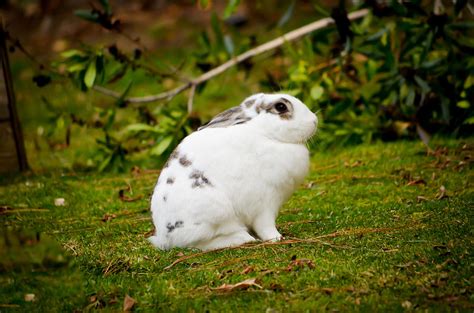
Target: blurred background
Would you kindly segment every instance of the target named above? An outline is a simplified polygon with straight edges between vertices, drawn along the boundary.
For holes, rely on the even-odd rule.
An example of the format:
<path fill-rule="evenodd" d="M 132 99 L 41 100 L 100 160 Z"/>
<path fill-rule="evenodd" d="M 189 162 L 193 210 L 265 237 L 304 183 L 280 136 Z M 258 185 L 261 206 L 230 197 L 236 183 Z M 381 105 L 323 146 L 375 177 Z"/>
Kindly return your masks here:
<path fill-rule="evenodd" d="M 159 168 L 180 140 L 216 114 L 241 102 L 245 97 L 258 92 L 285 92 L 298 97 L 317 113 L 321 122 L 320 131 L 310 145 L 313 151 L 376 141 L 421 140 L 428 144 L 432 136 L 464 137 L 473 135 L 474 115 L 474 5 L 468 1 L 272 1 L 268 0 L 190 1 L 144 0 L 140 1 L 89 0 L 5 0 L 0 3 L 0 10 L 18 112 L 29 166 L 35 172 L 58 170 L 91 171 L 123 171 Z M 334 18 L 335 23 L 246 60 L 216 76 L 159 101 L 128 102 L 129 97 L 144 97 L 162 93 L 183 85 L 236 56 L 304 25 L 328 17 Z M 365 8 L 369 11 L 360 18 L 349 22 L 347 14 Z"/>

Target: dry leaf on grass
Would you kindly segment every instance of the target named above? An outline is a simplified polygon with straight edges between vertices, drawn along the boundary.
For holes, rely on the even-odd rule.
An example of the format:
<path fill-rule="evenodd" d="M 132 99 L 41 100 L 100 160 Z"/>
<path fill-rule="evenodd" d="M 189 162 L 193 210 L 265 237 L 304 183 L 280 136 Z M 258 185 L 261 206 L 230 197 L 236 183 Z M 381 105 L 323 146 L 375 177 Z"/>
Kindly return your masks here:
<path fill-rule="evenodd" d="M 31 294 L 25 294 L 24 296 L 24 300 L 27 302 L 32 302 L 36 301 L 36 297 L 35 294 L 29 293 Z"/>
<path fill-rule="evenodd" d="M 106 215 L 105 213 L 101 220 L 104 222 L 106 222 L 110 221 L 118 216 L 115 214 L 110 214 L 106 213 Z"/>
<path fill-rule="evenodd" d="M 439 193 L 437 195 L 437 199 L 440 200 L 446 198 L 448 198 L 448 195 L 446 193 L 446 189 L 444 185 L 442 185 L 439 189 Z"/>
<path fill-rule="evenodd" d="M 429 201 L 429 198 L 422 196 L 417 196 L 417 202 L 419 203 L 425 201 Z"/>
<path fill-rule="evenodd" d="M 243 270 L 242 270 L 241 274 L 244 275 L 248 274 L 249 273 L 254 271 L 254 268 L 252 266 L 248 266 Z"/>
<path fill-rule="evenodd" d="M 125 312 L 129 311 L 133 308 L 136 303 L 135 299 L 134 299 L 127 294 L 124 299 L 123 306 L 123 311 Z"/>
<path fill-rule="evenodd" d="M 10 211 L 14 209 L 8 206 L 0 206 L 0 214 L 8 213 L 6 212 L 9 211 Z"/>
<path fill-rule="evenodd" d="M 344 162 L 344 166 L 347 168 L 348 167 L 352 168 L 357 167 L 364 165 L 364 164 L 361 160 L 357 160 L 351 163 L 347 161 Z"/>
<path fill-rule="evenodd" d="M 411 302 L 407 300 L 407 301 L 402 302 L 401 305 L 403 308 L 408 309 L 409 309 L 413 306 Z"/>
<path fill-rule="evenodd" d="M 412 180 L 407 183 L 407 186 L 419 185 L 421 184 L 426 185 L 426 181 L 422 179 L 415 179 L 417 180 Z"/>
<path fill-rule="evenodd" d="M 216 288 L 213 288 L 213 290 L 218 291 L 224 292 L 228 292 L 236 290 L 244 290 L 249 288 L 250 287 L 254 286 L 260 289 L 263 287 L 256 283 L 256 278 L 251 278 L 235 284 L 224 284 Z"/>
<path fill-rule="evenodd" d="M 155 232 L 155 227 L 152 227 L 154 228 L 150 230 L 143 234 L 144 237 L 147 238 L 153 236 Z"/>
<path fill-rule="evenodd" d="M 315 268 L 315 266 L 312 260 L 306 259 L 293 259 L 287 267 L 286 270 L 289 271 L 293 271 L 294 269 L 303 268 L 306 266 L 311 269 Z"/>
<path fill-rule="evenodd" d="M 143 198 L 143 195 L 139 195 L 136 197 L 131 197 L 126 195 L 126 192 L 133 193 L 132 189 L 130 185 L 129 184 L 126 188 L 122 189 L 120 189 L 118 195 L 119 195 L 119 199 L 124 202 L 131 202 L 139 200 Z"/>
<path fill-rule="evenodd" d="M 57 206 L 65 206 L 66 202 L 65 204 L 65 199 L 63 198 L 57 198 L 55 199 L 54 200 L 54 205 Z"/>

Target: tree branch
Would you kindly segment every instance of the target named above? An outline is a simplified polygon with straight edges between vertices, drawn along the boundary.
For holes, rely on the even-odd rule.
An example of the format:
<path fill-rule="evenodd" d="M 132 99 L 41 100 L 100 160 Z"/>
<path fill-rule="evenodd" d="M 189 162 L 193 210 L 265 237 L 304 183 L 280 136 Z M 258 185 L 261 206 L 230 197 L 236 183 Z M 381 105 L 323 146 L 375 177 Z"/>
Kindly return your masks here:
<path fill-rule="evenodd" d="M 355 235 L 363 235 L 371 233 L 388 233 L 400 230 L 409 229 L 413 227 L 417 227 L 417 224 L 391 228 L 390 227 L 380 228 L 370 228 L 352 229 L 337 231 L 336 232 L 318 236 L 313 238 L 302 239 L 296 238 L 288 239 L 280 241 L 269 241 L 248 243 L 238 246 L 217 249 L 204 251 L 193 254 L 183 256 L 177 259 L 169 265 L 164 268 L 164 270 L 170 269 L 176 265 L 186 260 L 208 254 L 226 250 L 226 251 L 238 249 L 249 249 L 258 248 L 264 246 L 286 245 L 302 243 L 319 244 L 328 245 L 337 248 L 352 248 L 347 246 L 336 246 L 328 242 L 321 240 L 321 239 Z"/>
<path fill-rule="evenodd" d="M 189 114 L 192 112 L 193 108 L 193 103 L 196 87 L 197 86 L 196 84 L 192 84 L 190 91 L 190 93 L 188 99 L 188 103 L 187 107 L 188 113 Z"/>
<path fill-rule="evenodd" d="M 238 64 L 250 58 L 276 48 L 284 44 L 295 40 L 303 36 L 319 29 L 324 28 L 334 23 L 334 19 L 327 17 L 304 26 L 295 30 L 289 32 L 268 42 L 256 47 L 241 54 L 213 69 L 190 81 L 171 90 L 158 94 L 140 97 L 135 97 L 125 98 L 124 101 L 131 103 L 138 103 L 151 102 L 161 100 L 169 100 L 185 90 L 192 87 L 193 89 L 198 85 L 218 75 L 237 64 Z M 364 17 L 369 13 L 369 9 L 362 9 L 348 14 L 348 20 L 355 20 Z M 120 98 L 120 94 L 116 92 L 100 86 L 93 86 L 94 90 L 109 96 Z M 194 97 L 194 92 L 190 92 L 190 97 Z M 192 99 L 189 99 L 188 104 L 192 103 Z"/>

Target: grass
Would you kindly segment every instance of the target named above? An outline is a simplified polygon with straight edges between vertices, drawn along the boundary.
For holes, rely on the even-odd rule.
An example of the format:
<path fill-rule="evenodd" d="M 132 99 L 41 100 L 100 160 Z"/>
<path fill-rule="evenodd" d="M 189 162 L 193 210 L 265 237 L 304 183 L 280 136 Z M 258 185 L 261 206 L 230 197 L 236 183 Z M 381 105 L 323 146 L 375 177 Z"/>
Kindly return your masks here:
<path fill-rule="evenodd" d="M 164 252 L 153 249 L 144 238 L 152 227 L 148 207 L 148 200 L 158 173 L 143 171 L 120 175 L 76 173 L 29 175 L 2 177 L 0 181 L 0 218 L 3 234 L 0 240 L 0 311 L 41 311 L 56 312 L 97 309 L 108 311 L 121 311 L 126 294 L 134 298 L 134 311 L 260 311 L 275 312 L 298 311 L 394 311 L 415 310 L 472 312 L 474 307 L 473 288 L 473 209 L 474 195 L 472 167 L 474 141 L 438 140 L 433 146 L 441 147 L 428 154 L 422 144 L 415 142 L 367 145 L 315 154 L 312 159 L 311 171 L 305 183 L 281 210 L 277 223 L 286 240 L 277 244 L 254 244 L 243 247 L 202 254 L 192 250 L 178 249 Z M 240 289 L 228 286 L 253 278 L 255 285 Z M 57 198 L 65 198 L 65 206 L 54 206 Z M 25 294 L 34 294 L 34 301 L 25 301 Z"/>

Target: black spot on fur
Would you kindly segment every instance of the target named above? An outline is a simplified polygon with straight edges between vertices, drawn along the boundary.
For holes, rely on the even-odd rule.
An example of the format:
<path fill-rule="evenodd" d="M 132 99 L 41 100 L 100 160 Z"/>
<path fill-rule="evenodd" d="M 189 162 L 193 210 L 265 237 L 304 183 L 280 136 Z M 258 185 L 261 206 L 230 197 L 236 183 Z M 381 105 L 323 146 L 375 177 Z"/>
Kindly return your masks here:
<path fill-rule="evenodd" d="M 187 167 L 191 165 L 193 163 L 188 159 L 187 158 L 185 154 L 184 156 L 183 156 L 179 159 L 179 163 L 184 167 Z"/>
<path fill-rule="evenodd" d="M 168 231 L 168 233 L 170 233 L 177 228 L 180 228 L 184 226 L 184 222 L 182 221 L 176 221 L 174 224 L 170 223 L 167 224 L 166 227 Z"/>
<path fill-rule="evenodd" d="M 167 200 L 167 195 L 164 195 L 163 197 L 163 201 L 166 202 Z"/>
<path fill-rule="evenodd" d="M 170 178 L 167 178 L 166 183 L 169 184 L 173 184 L 175 180 L 176 179 L 172 177 L 168 177 Z"/>
<path fill-rule="evenodd" d="M 197 170 L 193 170 L 190 175 L 189 177 L 193 180 L 192 187 L 193 188 L 199 187 L 201 188 L 207 186 L 212 186 L 212 184 L 202 171 Z"/>

